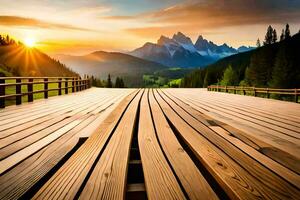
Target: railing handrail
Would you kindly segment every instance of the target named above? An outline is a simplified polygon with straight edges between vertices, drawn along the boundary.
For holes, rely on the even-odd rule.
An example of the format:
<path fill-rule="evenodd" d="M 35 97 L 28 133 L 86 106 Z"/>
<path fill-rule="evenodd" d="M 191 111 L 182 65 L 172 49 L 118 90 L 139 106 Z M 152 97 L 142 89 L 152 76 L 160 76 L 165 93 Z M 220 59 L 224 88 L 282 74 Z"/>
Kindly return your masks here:
<path fill-rule="evenodd" d="M 58 91 L 58 95 L 61 95 L 63 90 L 66 91 L 63 93 L 67 94 L 69 93 L 69 89 L 72 88 L 72 92 L 76 92 L 79 91 L 84 90 L 91 87 L 91 81 L 87 75 L 83 79 L 79 76 L 75 77 L 0 77 L 0 108 L 5 108 L 5 100 L 9 98 L 16 97 L 16 105 L 22 104 L 22 96 L 28 96 L 28 102 L 33 102 L 33 94 L 40 93 L 44 93 L 44 98 L 48 98 L 48 91 Z M 6 94 L 6 88 L 10 88 L 15 86 L 15 94 Z M 40 85 L 43 84 L 45 88 L 38 90 L 34 90 L 33 87 L 35 85 Z M 57 87 L 48 89 L 48 84 L 53 84 L 57 83 Z M 22 88 L 23 84 L 27 86 L 27 92 L 22 92 Z M 16 80 L 12 83 L 6 83 L 5 80 Z M 23 81 L 27 79 L 26 83 Z"/>
<path fill-rule="evenodd" d="M 254 92 L 254 96 L 256 96 L 258 92 L 259 93 L 267 94 L 267 97 L 270 98 L 270 94 L 293 95 L 295 98 L 295 102 L 298 102 L 298 97 L 300 94 L 300 89 L 297 88 L 293 89 L 288 89 L 270 88 L 259 88 L 255 87 L 231 86 L 227 86 L 215 85 L 211 85 L 207 87 L 207 90 L 210 91 L 213 89 L 216 89 L 217 91 L 221 90 L 225 90 L 225 92 L 228 92 L 229 90 L 233 90 L 236 95 L 236 91 L 243 91 L 244 95 L 246 94 L 246 91 L 250 91 Z"/>
<path fill-rule="evenodd" d="M 296 88 L 292 89 L 291 88 L 287 89 L 282 88 L 278 89 L 280 88 L 266 88 L 254 87 L 250 87 L 246 86 L 248 87 L 238 86 L 227 86 L 215 85 L 211 85 L 207 87 L 210 88 L 217 88 L 222 89 L 220 88 L 235 89 L 250 90 L 262 90 L 277 91 L 296 91 L 294 90 L 300 91 L 300 89 Z"/>
<path fill-rule="evenodd" d="M 0 77 L 0 79 L 6 79 L 4 80 L 15 79 L 42 79 L 46 78 L 51 79 L 66 78 L 82 78 L 79 76 L 65 77 L 66 76 L 60 77 L 15 77 L 9 76 L 11 77 Z"/>

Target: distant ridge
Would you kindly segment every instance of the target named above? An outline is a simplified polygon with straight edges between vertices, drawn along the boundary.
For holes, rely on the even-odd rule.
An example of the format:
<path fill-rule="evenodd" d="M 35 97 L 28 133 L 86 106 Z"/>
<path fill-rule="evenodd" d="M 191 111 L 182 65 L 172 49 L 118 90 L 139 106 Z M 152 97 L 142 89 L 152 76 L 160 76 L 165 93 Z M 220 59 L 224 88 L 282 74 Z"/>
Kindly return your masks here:
<path fill-rule="evenodd" d="M 58 61 L 51 58 L 37 49 L 33 48 L 28 48 L 22 45 L 18 45 L 14 44 L 15 45 L 0 46 L 0 76 L 60 76 L 78 76 L 78 74 L 69 69 L 63 64 Z"/>
<path fill-rule="evenodd" d="M 139 58 L 129 55 L 121 53 L 115 52 L 111 52 L 97 51 L 90 54 L 80 56 L 60 55 L 56 55 L 56 58 L 60 60 L 73 70 L 81 74 L 85 74 L 92 75 L 98 78 L 107 79 L 108 74 L 112 75 L 112 79 L 117 77 L 122 77 L 124 81 L 126 86 L 131 87 L 140 87 L 143 83 L 143 74 L 151 74 L 157 70 L 166 69 L 167 67 L 161 64 Z"/>

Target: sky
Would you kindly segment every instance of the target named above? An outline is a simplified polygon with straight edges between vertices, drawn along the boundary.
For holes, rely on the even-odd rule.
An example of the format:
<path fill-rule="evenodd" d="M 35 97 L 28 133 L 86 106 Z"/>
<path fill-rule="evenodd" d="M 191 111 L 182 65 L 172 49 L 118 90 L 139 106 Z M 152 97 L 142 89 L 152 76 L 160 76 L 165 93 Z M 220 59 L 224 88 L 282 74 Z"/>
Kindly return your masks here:
<path fill-rule="evenodd" d="M 0 34 L 9 34 L 17 40 L 24 41 L 29 38 L 33 38 L 36 42 L 36 47 L 50 54 L 63 54 L 80 55 L 89 53 L 97 50 L 126 52 L 141 46 L 146 42 L 156 42 L 161 35 L 169 37 L 179 31 L 190 37 L 195 42 L 199 35 L 219 45 L 225 43 L 236 48 L 242 45 L 255 46 L 257 38 L 263 39 L 268 25 L 275 27 L 279 36 L 284 25 L 289 22 L 292 35 L 300 30 L 300 0 L 0 0 Z"/>

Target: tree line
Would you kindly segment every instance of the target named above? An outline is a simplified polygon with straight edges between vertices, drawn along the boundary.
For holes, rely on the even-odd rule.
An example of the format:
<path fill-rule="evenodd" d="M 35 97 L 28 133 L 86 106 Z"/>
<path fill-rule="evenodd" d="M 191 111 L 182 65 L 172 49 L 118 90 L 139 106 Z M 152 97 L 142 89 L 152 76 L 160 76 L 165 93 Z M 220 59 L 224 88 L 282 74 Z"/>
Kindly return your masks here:
<path fill-rule="evenodd" d="M 106 80 L 102 80 L 93 76 L 91 78 L 92 86 L 98 87 L 115 88 L 124 88 L 126 87 L 124 82 L 122 78 L 120 77 L 116 77 L 115 82 L 112 81 L 111 76 L 109 73 L 108 76 Z"/>
<path fill-rule="evenodd" d="M 0 35 L 0 46 L 17 45 L 15 44 L 22 45 L 21 41 L 20 43 L 19 41 L 18 43 L 8 35 L 4 36 Z"/>
<path fill-rule="evenodd" d="M 281 88 L 295 88 L 300 87 L 300 64 L 298 52 L 299 52 L 300 38 L 300 34 L 295 34 L 292 38 L 288 23 L 283 30 L 278 41 L 276 30 L 270 26 L 267 29 L 264 41 L 262 47 L 260 44 L 260 39 L 257 40 L 257 46 L 258 48 L 252 51 L 239 54 L 223 59 L 216 63 L 204 69 L 197 70 L 185 76 L 181 82 L 181 87 L 206 87 L 212 84 L 217 84 L 226 86 L 233 85 L 262 87 Z"/>

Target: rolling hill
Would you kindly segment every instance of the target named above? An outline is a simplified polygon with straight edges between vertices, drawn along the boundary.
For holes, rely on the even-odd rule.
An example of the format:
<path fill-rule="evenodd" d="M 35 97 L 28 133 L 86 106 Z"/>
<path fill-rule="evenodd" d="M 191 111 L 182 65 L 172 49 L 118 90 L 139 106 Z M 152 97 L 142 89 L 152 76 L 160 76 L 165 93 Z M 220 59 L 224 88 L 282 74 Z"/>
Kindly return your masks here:
<path fill-rule="evenodd" d="M 69 69 L 63 64 L 58 61 L 51 58 L 49 56 L 34 48 L 27 48 L 22 45 L 12 44 L 14 45 L 10 45 L 0 46 L 0 76 L 60 76 L 78 76 L 78 74 Z"/>
<path fill-rule="evenodd" d="M 126 86 L 131 87 L 140 87 L 143 83 L 143 74 L 151 74 L 157 70 L 166 69 L 167 67 L 161 64 L 160 64 L 142 59 L 129 55 L 121 53 L 111 52 L 97 51 L 88 55 L 80 56 L 60 55 L 56 55 L 57 59 L 64 63 L 72 69 L 82 75 L 85 74 L 92 75 L 98 78 L 102 79 L 106 79 L 109 73 L 112 77 L 112 79 L 116 78 L 117 76 L 122 77 L 124 81 Z"/>

